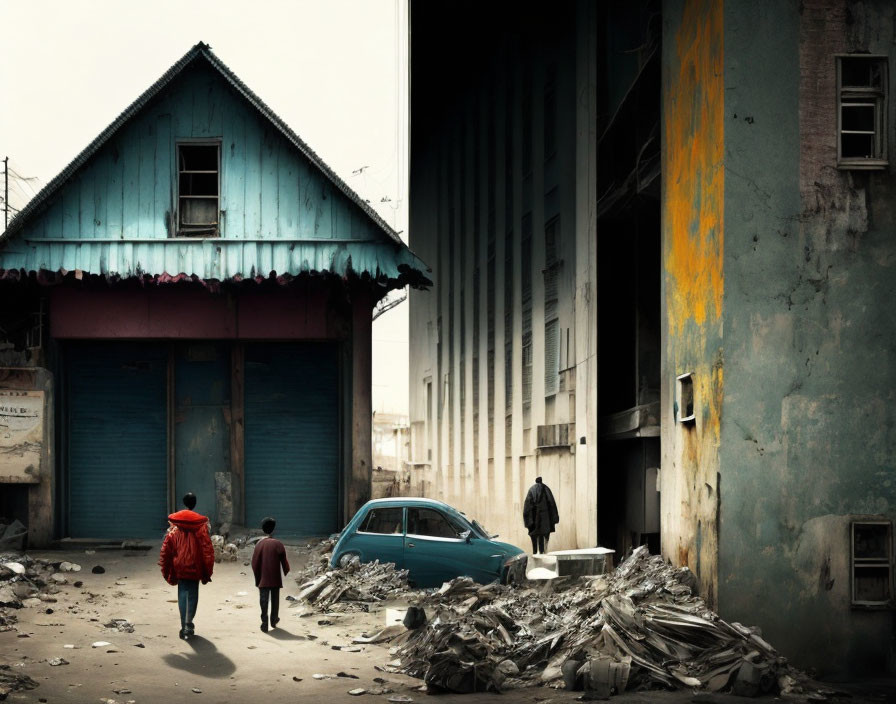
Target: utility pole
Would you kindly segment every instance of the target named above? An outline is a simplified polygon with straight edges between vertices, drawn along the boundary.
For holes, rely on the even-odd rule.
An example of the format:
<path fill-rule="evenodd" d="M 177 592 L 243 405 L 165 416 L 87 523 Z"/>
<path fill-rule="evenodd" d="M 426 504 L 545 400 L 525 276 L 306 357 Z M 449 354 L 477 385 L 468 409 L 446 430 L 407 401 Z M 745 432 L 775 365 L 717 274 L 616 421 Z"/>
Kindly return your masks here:
<path fill-rule="evenodd" d="M 4 193 L 4 207 L 5 223 L 4 230 L 8 228 L 8 214 L 9 210 L 8 201 L 8 180 L 8 156 L 4 158 L 4 178 L 5 182 Z"/>

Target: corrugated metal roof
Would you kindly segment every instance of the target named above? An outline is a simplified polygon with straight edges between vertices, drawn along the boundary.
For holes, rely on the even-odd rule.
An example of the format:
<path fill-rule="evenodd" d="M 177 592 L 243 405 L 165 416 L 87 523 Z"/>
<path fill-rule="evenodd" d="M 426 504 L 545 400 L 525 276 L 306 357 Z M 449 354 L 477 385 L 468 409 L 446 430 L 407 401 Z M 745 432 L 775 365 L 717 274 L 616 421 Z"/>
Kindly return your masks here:
<path fill-rule="evenodd" d="M 197 59 L 205 59 L 212 66 L 269 121 L 341 191 L 367 215 L 391 241 L 407 249 L 396 232 L 325 163 L 305 142 L 215 55 L 207 44 L 200 42 L 191 49 L 126 109 L 31 200 L 13 220 L 0 238 L 0 244 L 23 228 L 30 218 L 41 210 L 66 181 L 128 121 L 190 64 Z"/>
<path fill-rule="evenodd" d="M 422 264 L 408 248 L 391 242 L 361 241 L 346 242 L 272 239 L 251 241 L 220 239 L 184 242 L 178 238 L 134 241 L 51 240 L 16 238 L 2 254 L 0 278 L 14 280 L 25 278 L 24 274 L 46 272 L 38 279 L 49 283 L 71 272 L 102 276 L 110 280 L 151 277 L 159 283 L 186 278 L 202 282 L 276 278 L 286 280 L 301 274 L 330 273 L 344 278 L 352 275 L 367 275 L 390 288 L 405 286 L 425 287 L 432 284 L 423 273 Z"/>

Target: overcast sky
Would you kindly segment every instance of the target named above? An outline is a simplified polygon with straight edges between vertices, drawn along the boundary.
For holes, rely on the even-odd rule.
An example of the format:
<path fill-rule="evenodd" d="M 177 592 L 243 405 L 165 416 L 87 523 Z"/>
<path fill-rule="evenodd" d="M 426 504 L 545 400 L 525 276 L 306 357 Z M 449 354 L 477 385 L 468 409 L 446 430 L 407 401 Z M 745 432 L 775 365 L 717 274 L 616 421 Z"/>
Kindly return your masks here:
<path fill-rule="evenodd" d="M 406 3 L 402 0 L 260 0 L 250 3 L 227 0 L 157 0 L 138 2 L 99 0 L 0 0 L 0 26 L 4 27 L 0 73 L 0 157 L 9 156 L 12 170 L 21 178 L 37 177 L 38 181 L 11 180 L 9 204 L 20 209 L 32 193 L 58 173 L 125 108 L 199 40 L 205 43 L 346 181 L 407 239 L 406 181 L 407 49 Z M 380 317 L 374 325 L 374 411 L 407 412 L 407 302 Z"/>

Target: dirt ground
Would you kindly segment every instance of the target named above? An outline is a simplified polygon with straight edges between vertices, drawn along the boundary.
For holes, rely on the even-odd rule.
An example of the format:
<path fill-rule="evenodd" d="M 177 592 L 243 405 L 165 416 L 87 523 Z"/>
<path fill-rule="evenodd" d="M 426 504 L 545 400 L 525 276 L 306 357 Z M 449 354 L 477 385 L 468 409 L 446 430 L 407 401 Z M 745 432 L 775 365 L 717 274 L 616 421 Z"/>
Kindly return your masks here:
<path fill-rule="evenodd" d="M 351 639 L 366 632 L 371 633 L 386 625 L 386 606 L 371 605 L 370 612 L 322 614 L 284 599 L 298 590 L 289 576 L 281 593 L 281 621 L 278 627 L 265 634 L 259 630 L 258 599 L 250 568 L 244 565 L 252 550 L 242 549 L 239 561 L 216 564 L 212 583 L 200 587 L 195 637 L 187 642 L 180 640 L 176 588 L 165 584 L 157 567 L 158 545 L 147 551 L 98 550 L 92 555 L 84 551 L 30 552 L 31 556 L 79 563 L 83 570 L 67 574 L 68 581 L 55 596 L 58 601 L 18 610 L 17 630 L 0 633 L 0 661 L 40 683 L 34 690 L 9 694 L 7 702 L 56 702 L 136 704 L 194 702 L 277 704 L 284 702 L 386 702 L 395 695 L 403 695 L 417 702 L 477 704 L 481 702 L 572 702 L 582 694 L 544 687 L 511 691 L 502 694 L 432 695 L 420 690 L 421 681 L 376 670 L 391 659 L 387 645 L 352 646 Z M 696 696 L 690 692 L 627 693 L 612 700 L 621 704 L 648 702 L 735 702 L 743 699 L 720 696 Z M 289 546 L 288 557 L 295 571 L 307 562 L 308 552 L 301 546 Z M 114 619 L 128 619 L 135 627 L 134 633 L 119 632 L 102 626 Z M 857 691 L 851 702 L 887 702 L 887 695 L 860 696 Z M 354 689 L 392 689 L 395 693 L 348 695 Z M 50 666 L 49 659 L 64 658 L 69 664 Z M 92 566 L 102 565 L 105 574 L 91 574 Z M 93 648 L 96 641 L 107 641 L 110 645 Z M 343 646 L 357 648 L 357 653 L 338 649 Z M 331 676 L 316 680 L 314 674 Z"/>

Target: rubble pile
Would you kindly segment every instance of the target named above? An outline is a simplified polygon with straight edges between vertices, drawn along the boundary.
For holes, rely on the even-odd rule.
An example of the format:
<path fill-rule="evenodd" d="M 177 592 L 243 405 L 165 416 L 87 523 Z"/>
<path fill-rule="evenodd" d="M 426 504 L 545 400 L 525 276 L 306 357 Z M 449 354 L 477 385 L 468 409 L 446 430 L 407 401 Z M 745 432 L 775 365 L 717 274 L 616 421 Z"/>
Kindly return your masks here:
<path fill-rule="evenodd" d="M 0 519 L 0 550 L 23 550 L 28 532 L 27 527 L 18 520 L 14 520 L 9 523 L 4 522 L 8 519 Z"/>
<path fill-rule="evenodd" d="M 629 689 L 688 687 L 753 696 L 794 687 L 797 675 L 755 629 L 723 621 L 694 594 L 695 579 L 687 568 L 674 568 L 641 546 L 613 574 L 548 582 L 537 588 L 510 588 L 497 585 L 476 585 L 468 577 L 453 580 L 434 593 L 423 595 L 416 603 L 430 613 L 428 623 L 393 639 L 393 652 L 397 657 L 387 669 L 421 678 L 434 687 L 459 692 L 494 690 L 541 684 L 560 686 L 561 677 L 569 688 L 584 688 L 604 696 Z"/>
<path fill-rule="evenodd" d="M 211 536 L 211 540 L 214 551 L 215 562 L 220 563 L 224 561 L 237 561 L 239 547 L 233 542 L 227 543 L 224 535 L 215 534 Z"/>
<path fill-rule="evenodd" d="M 56 602 L 54 595 L 60 591 L 61 586 L 69 583 L 69 573 L 81 571 L 80 565 L 68 562 L 54 562 L 42 559 L 35 559 L 25 554 L 0 553 L 0 625 L 7 625 L 12 622 L 6 609 L 38 606 L 45 602 Z"/>
<path fill-rule="evenodd" d="M 408 589 L 407 570 L 396 570 L 393 563 L 381 563 L 377 561 L 361 564 L 356 557 L 342 568 L 323 571 L 309 579 L 297 578 L 299 589 L 296 599 L 326 610 L 338 602 L 375 602 L 395 597 Z"/>
<path fill-rule="evenodd" d="M 300 585 L 312 579 L 329 570 L 329 561 L 331 557 L 333 548 L 338 540 L 337 536 L 332 536 L 322 540 L 316 544 L 309 544 L 305 546 L 309 551 L 309 558 L 305 566 L 297 575 L 295 579 Z"/>
<path fill-rule="evenodd" d="M 0 665 L 0 701 L 5 700 L 10 693 L 19 691 L 35 689 L 38 685 L 36 681 L 30 677 L 22 673 L 14 671 L 9 665 Z"/>

